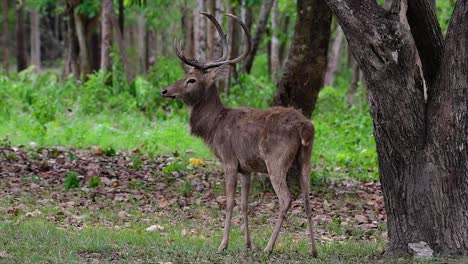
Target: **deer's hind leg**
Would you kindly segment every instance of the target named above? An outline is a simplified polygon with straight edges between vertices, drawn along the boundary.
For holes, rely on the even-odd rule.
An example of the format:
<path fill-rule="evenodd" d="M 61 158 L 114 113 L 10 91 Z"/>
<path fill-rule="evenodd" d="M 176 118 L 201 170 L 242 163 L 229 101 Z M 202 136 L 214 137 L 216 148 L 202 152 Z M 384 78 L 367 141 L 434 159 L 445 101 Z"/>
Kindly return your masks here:
<path fill-rule="evenodd" d="M 297 148 L 291 148 L 291 146 L 283 145 L 280 143 L 273 146 L 275 146 L 274 150 L 267 155 L 266 163 L 271 182 L 275 192 L 279 200 L 279 207 L 278 218 L 269 241 L 264 251 L 266 253 L 270 253 L 273 249 L 276 241 L 283 222 L 287 215 L 292 199 L 290 192 L 287 185 L 287 172 L 293 162 Z"/>
<path fill-rule="evenodd" d="M 311 156 L 312 144 L 308 146 L 302 146 L 299 151 L 301 151 L 300 156 L 301 169 L 300 182 L 301 188 L 303 193 L 304 207 L 308 223 L 310 235 L 311 245 L 311 254 L 315 259 L 318 255 L 314 235 L 314 231 L 311 211 L 310 198 L 309 193 L 310 195 L 310 175 L 311 167 L 310 160 Z"/>

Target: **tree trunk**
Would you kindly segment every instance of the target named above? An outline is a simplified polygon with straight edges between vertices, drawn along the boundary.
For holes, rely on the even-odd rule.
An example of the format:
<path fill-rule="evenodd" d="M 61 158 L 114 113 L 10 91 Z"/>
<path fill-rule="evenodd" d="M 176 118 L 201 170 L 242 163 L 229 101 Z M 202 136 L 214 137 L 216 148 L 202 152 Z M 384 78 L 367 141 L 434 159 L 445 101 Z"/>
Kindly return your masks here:
<path fill-rule="evenodd" d="M 310 118 L 314 108 L 319 92 L 323 85 L 323 79 L 326 67 L 328 46 L 330 33 L 331 21 L 331 13 L 325 2 L 321 0 L 299 0 L 297 4 L 297 17 L 293 39 L 282 79 L 278 83 L 276 95 L 274 99 L 274 105 L 291 106 L 297 109 L 301 109 L 305 116 Z"/>
<path fill-rule="evenodd" d="M 124 0 L 118 0 L 118 25 L 121 33 L 122 39 L 124 39 L 125 25 L 125 15 Z"/>
<path fill-rule="evenodd" d="M 279 15 L 278 0 L 274 0 L 273 7 L 272 6 L 271 25 L 272 32 L 271 45 L 271 67 L 272 77 L 275 82 L 278 81 L 280 69 L 280 54 L 279 31 Z"/>
<path fill-rule="evenodd" d="M 121 33 L 119 25 L 117 22 L 116 16 L 114 10 L 112 10 L 111 21 L 112 24 L 115 32 L 114 36 L 116 37 L 116 41 L 118 45 L 120 52 L 121 59 L 122 63 L 123 63 L 127 81 L 129 82 L 133 81 L 133 72 L 131 71 L 127 53 L 126 54 L 126 50 L 122 32 Z"/>
<path fill-rule="evenodd" d="M 341 56 L 340 51 L 341 51 L 343 35 L 343 30 L 342 32 L 341 27 L 337 26 L 336 31 L 336 35 L 332 45 L 332 47 L 329 53 L 327 67 L 324 80 L 324 85 L 327 86 L 332 86 L 334 82 L 335 78 L 336 72 L 338 68 Z"/>
<path fill-rule="evenodd" d="M 360 71 L 358 63 L 353 59 L 352 66 L 352 73 L 351 84 L 347 91 L 345 98 L 346 101 L 349 106 L 350 104 L 350 106 L 354 104 L 354 94 L 356 93 L 360 79 Z"/>
<path fill-rule="evenodd" d="M 76 30 L 74 15 L 74 10 L 76 6 L 72 2 L 67 1 L 67 10 L 68 22 L 66 42 L 66 49 L 64 67 L 64 75 L 63 73 L 64 80 L 72 72 L 76 80 L 80 78 L 79 48 Z"/>
<path fill-rule="evenodd" d="M 140 70 L 142 74 L 146 74 L 147 70 L 146 60 L 147 56 L 146 39 L 147 39 L 146 34 L 146 26 L 145 28 L 146 21 L 144 13 L 141 12 L 138 16 L 138 21 L 137 30 L 138 46 L 139 58 Z"/>
<path fill-rule="evenodd" d="M 87 74 L 91 73 L 91 66 L 89 57 L 88 44 L 85 31 L 85 26 L 81 17 L 77 12 L 74 12 L 74 20 L 76 28 L 76 34 L 78 41 L 79 48 L 80 68 L 80 76 L 81 78 L 85 78 Z"/>
<path fill-rule="evenodd" d="M 111 71 L 112 65 L 110 56 L 110 52 L 112 45 L 112 38 L 113 34 L 112 19 L 111 19 L 113 7 L 113 0 L 103 0 L 102 7 L 101 31 L 101 38 L 102 36 L 101 45 L 101 54 L 100 69 L 107 72 Z"/>
<path fill-rule="evenodd" d="M 30 18 L 31 22 L 31 31 L 30 35 L 31 47 L 30 54 L 31 52 L 31 65 L 35 66 L 36 70 L 40 70 L 41 56 L 40 44 L 41 46 L 40 37 L 40 17 L 37 11 L 32 9 Z"/>
<path fill-rule="evenodd" d="M 256 31 L 252 40 L 252 47 L 251 51 L 245 60 L 242 66 L 244 72 L 250 73 L 253 63 L 255 57 L 259 47 L 263 33 L 265 32 L 269 15 L 273 4 L 273 0 L 263 0 L 259 17 L 257 25 Z"/>
<path fill-rule="evenodd" d="M 285 64 L 286 59 L 287 55 L 287 47 L 289 36 L 288 37 L 288 38 L 280 43 L 280 48 L 279 52 L 280 56 L 280 66 L 282 69 Z M 288 34 L 289 30 L 290 18 L 289 16 L 285 16 L 283 20 L 281 32 L 283 32 L 286 34 Z"/>
<path fill-rule="evenodd" d="M 458 0 L 449 27 L 445 43 L 430 0 L 393 1 L 390 12 L 383 9 L 373 0 L 326 0 L 336 16 L 347 37 L 351 49 L 365 77 L 378 154 L 380 176 L 387 214 L 388 243 L 387 255 L 405 255 L 410 253 L 409 244 L 424 241 L 439 255 L 468 255 L 468 153 L 466 149 L 468 145 L 468 77 L 468 0 Z"/>
<path fill-rule="evenodd" d="M 213 24 L 211 23 L 207 23 L 206 34 L 207 48 L 206 53 L 207 59 L 208 61 L 213 60 L 213 59 L 215 55 L 215 48 L 216 42 L 215 38 L 216 30 Z M 206 0 L 207 4 L 205 8 L 207 10 L 209 14 L 211 14 L 215 16 L 216 10 L 216 0 Z M 223 24 L 220 21 L 221 25 Z"/>
<path fill-rule="evenodd" d="M 195 58 L 200 61 L 206 61 L 206 18 L 199 14 L 205 10 L 205 5 L 204 0 L 197 0 L 197 5 L 194 11 L 193 17 L 194 21 L 194 42 Z"/>
<path fill-rule="evenodd" d="M 2 2 L 3 30 L 2 38 L 3 54 L 3 67 L 6 73 L 7 75 L 9 71 L 9 30 L 8 11 L 9 9 L 8 4 L 8 0 L 3 0 Z"/>
<path fill-rule="evenodd" d="M 191 9 L 187 7 L 187 3 L 185 1 L 185 5 L 183 6 L 182 17 L 182 28 L 184 39 L 184 54 L 189 58 L 194 58 L 195 56 L 194 43 L 194 26 L 193 21 L 194 23 L 193 13 L 194 13 Z M 181 63 L 182 67 L 184 67 L 185 63 Z"/>
<path fill-rule="evenodd" d="M 16 44 L 17 50 L 16 54 L 17 60 L 17 71 L 19 72 L 27 68 L 27 55 L 25 43 L 25 34 L 26 36 L 24 25 L 23 9 L 23 5 L 22 1 L 18 1 L 16 7 L 16 29 L 15 27 L 16 35 Z"/>

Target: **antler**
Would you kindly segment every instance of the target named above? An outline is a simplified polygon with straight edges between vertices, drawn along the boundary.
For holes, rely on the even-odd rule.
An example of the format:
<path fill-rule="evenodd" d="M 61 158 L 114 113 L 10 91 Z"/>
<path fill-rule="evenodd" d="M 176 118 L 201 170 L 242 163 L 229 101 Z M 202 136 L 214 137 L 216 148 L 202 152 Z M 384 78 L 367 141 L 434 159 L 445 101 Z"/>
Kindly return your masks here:
<path fill-rule="evenodd" d="M 200 13 L 207 17 L 215 26 L 219 34 L 221 39 L 222 51 L 222 56 L 217 60 L 213 62 L 207 63 L 202 63 L 195 59 L 186 58 L 180 50 L 182 50 L 182 42 L 177 43 L 176 38 L 174 41 L 174 46 L 177 56 L 186 64 L 202 70 L 204 70 L 215 67 L 218 67 L 225 64 L 234 64 L 242 60 L 250 53 L 251 49 L 251 37 L 246 25 L 236 16 L 231 14 L 224 14 L 230 17 L 237 23 L 241 26 L 243 30 L 246 35 L 247 46 L 243 54 L 236 58 L 235 59 L 227 60 L 228 54 L 228 49 L 226 36 L 217 20 L 210 14 L 203 12 Z"/>

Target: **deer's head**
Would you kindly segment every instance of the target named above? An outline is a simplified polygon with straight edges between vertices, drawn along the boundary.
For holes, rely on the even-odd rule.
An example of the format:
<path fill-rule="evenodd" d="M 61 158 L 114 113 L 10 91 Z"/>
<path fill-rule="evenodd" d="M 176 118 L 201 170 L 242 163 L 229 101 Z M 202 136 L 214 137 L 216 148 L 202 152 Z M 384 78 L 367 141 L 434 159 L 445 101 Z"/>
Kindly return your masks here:
<path fill-rule="evenodd" d="M 242 27 L 247 37 L 247 43 L 245 53 L 234 59 L 228 59 L 228 49 L 226 36 L 217 20 L 211 15 L 207 13 L 201 12 L 201 14 L 207 17 L 215 26 L 220 36 L 222 50 L 222 54 L 220 58 L 212 62 L 202 63 L 195 59 L 186 58 L 182 53 L 182 42 L 173 41 L 176 54 L 183 62 L 191 67 L 187 74 L 183 78 L 161 91 L 161 95 L 166 98 L 175 99 L 180 99 L 190 105 L 197 103 L 201 99 L 208 96 L 214 86 L 215 81 L 228 77 L 230 65 L 237 63 L 245 58 L 250 53 L 251 47 L 251 38 L 246 26 L 238 17 L 231 14 L 226 14 Z"/>

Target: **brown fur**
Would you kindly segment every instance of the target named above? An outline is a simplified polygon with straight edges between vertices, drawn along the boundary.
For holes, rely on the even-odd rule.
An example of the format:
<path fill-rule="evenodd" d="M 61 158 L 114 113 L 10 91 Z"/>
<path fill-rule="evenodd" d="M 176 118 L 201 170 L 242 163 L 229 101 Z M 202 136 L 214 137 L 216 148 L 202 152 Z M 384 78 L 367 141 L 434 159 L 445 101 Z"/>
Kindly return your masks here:
<path fill-rule="evenodd" d="M 308 218 L 312 245 L 311 254 L 317 257 L 312 225 L 309 194 L 310 190 L 310 160 L 313 142 L 314 128 L 310 120 L 293 108 L 275 107 L 265 110 L 257 110 L 249 108 L 243 108 L 233 109 L 224 107 L 220 99 L 215 84 L 215 80 L 227 77 L 227 64 L 207 70 L 192 69 L 185 77 L 166 89 L 162 91 L 163 96 L 170 98 L 177 98 L 182 100 L 190 107 L 190 125 L 192 134 L 203 139 L 219 160 L 223 163 L 225 170 L 227 204 L 225 225 L 223 239 L 218 251 L 224 250 L 227 246 L 236 184 L 239 172 L 241 176 L 242 209 L 244 217 L 246 246 L 251 247 L 247 216 L 248 198 L 250 183 L 250 173 L 255 172 L 268 173 L 275 191 L 279 199 L 280 209 L 277 223 L 265 251 L 271 252 L 292 199 L 286 183 L 286 174 L 294 163 L 301 173 L 300 180 L 306 212 Z"/>

